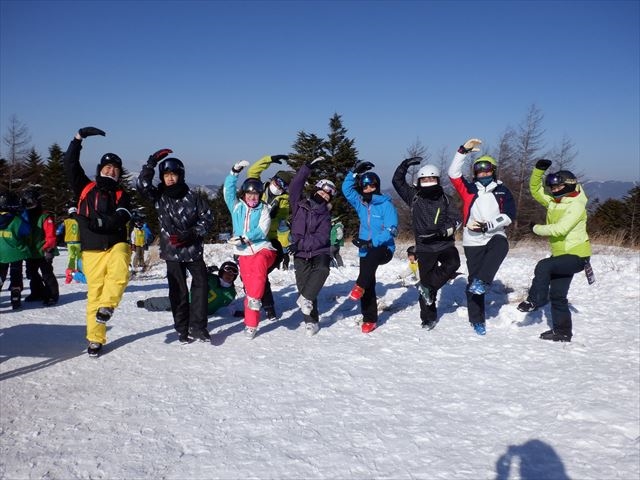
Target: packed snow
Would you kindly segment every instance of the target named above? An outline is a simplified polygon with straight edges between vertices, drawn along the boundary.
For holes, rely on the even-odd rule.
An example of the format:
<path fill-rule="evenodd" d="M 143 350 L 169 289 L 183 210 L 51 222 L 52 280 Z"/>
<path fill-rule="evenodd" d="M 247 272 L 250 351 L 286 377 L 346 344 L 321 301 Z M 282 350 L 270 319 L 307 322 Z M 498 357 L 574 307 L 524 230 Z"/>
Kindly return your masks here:
<path fill-rule="evenodd" d="M 515 308 L 524 299 L 536 261 L 548 254 L 546 242 L 512 247 L 487 295 L 487 336 L 476 335 L 467 320 L 464 274 L 443 288 L 437 300 L 440 322 L 432 332 L 421 328 L 416 288 L 403 286 L 397 276 L 406 268 L 405 245 L 400 244 L 393 260 L 378 270 L 379 328 L 365 336 L 358 327 L 359 305 L 346 299 L 358 273 L 356 250 L 351 244 L 342 249 L 345 267 L 333 269 L 319 298 L 321 332 L 306 337 L 297 305 L 294 270 L 275 271 L 270 275 L 280 318 L 262 322 L 255 340 L 244 338 L 242 320 L 230 315 L 230 309 L 210 318 L 211 343 L 178 344 L 170 312 L 151 312 L 136 306 L 138 300 L 167 294 L 164 262 L 158 262 L 148 271 L 133 277 L 109 325 L 107 345 L 98 359 L 86 355 L 85 324 L 86 284 L 64 284 L 66 250 L 54 262 L 61 289 L 60 303 L 50 308 L 25 303 L 20 311 L 11 311 L 7 287 L 0 293 L 0 479 L 316 479 L 638 479 L 640 475 L 640 279 L 638 251 L 595 245 L 592 262 L 598 282 L 590 286 L 582 273 L 575 276 L 569 294 L 574 323 L 573 342 L 560 344 L 537 338 L 549 326 L 549 308 L 526 315 Z M 232 256 L 228 245 L 207 245 L 206 264 L 219 264 Z M 461 246 L 462 272 L 466 273 Z"/>

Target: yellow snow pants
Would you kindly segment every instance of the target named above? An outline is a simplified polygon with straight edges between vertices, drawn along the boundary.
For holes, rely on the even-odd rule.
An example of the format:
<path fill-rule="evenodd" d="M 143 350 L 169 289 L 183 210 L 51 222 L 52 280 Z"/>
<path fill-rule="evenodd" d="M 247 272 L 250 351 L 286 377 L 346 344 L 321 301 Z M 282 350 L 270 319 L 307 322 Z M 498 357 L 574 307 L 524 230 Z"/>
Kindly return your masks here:
<path fill-rule="evenodd" d="M 83 268 L 87 281 L 88 290 L 87 295 L 86 321 L 87 325 L 87 341 L 106 344 L 106 325 L 96 321 L 96 313 L 99 307 L 110 307 L 115 309 L 120 302 L 129 280 L 129 266 L 131 258 L 131 250 L 128 243 L 123 242 L 117 244 L 105 251 L 88 250 L 82 252 Z"/>

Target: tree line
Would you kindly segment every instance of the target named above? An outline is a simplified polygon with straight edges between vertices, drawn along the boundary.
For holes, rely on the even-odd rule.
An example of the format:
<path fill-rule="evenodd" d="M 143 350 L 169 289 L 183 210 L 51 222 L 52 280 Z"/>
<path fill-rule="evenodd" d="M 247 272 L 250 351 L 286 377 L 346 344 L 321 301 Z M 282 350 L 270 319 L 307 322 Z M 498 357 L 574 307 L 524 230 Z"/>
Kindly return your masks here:
<path fill-rule="evenodd" d="M 543 157 L 553 161 L 552 171 L 563 169 L 572 170 L 579 178 L 582 173 L 573 167 L 578 152 L 572 140 L 565 136 L 559 145 L 546 148 L 543 112 L 534 104 L 529 107 L 523 120 L 515 127 L 507 126 L 494 146 L 484 144 L 482 153 L 495 157 L 499 166 L 498 177 L 512 191 L 518 207 L 518 217 L 511 227 L 510 239 L 519 240 L 529 235 L 529 223 L 544 223 L 545 210 L 530 195 L 528 185 L 529 176 L 536 161 Z M 7 153 L 0 158 L 0 189 L 21 192 L 33 185 L 38 185 L 43 190 L 43 207 L 61 219 L 76 201 L 64 175 L 62 159 L 65 153 L 57 143 L 50 146 L 45 160 L 31 145 L 28 128 L 13 115 L 10 120 L 3 142 Z M 319 156 L 327 158 L 314 171 L 308 182 L 311 189 L 318 179 L 328 178 L 340 187 L 346 174 L 359 158 L 355 140 L 349 137 L 341 115 L 335 113 L 328 121 L 328 133 L 324 136 L 299 130 L 292 145 L 287 168 L 296 171 L 305 163 Z M 638 246 L 640 223 L 638 217 L 639 187 L 634 187 L 623 200 L 608 200 L 601 204 L 596 202 L 590 210 L 589 230 L 592 235 L 615 234 L 620 244 Z M 459 208 L 460 202 L 447 179 L 447 170 L 458 144 L 444 147 L 433 153 L 418 138 L 403 154 L 399 152 L 397 165 L 406 157 L 423 156 L 423 164 L 430 163 L 439 166 L 443 186 Z M 206 199 L 214 212 L 214 224 L 208 241 L 216 242 L 220 234 L 231 232 L 231 217 L 227 210 L 221 187 L 212 197 L 200 189 L 200 194 Z M 132 173 L 123 168 L 123 186 L 132 195 L 134 208 L 144 213 L 151 228 L 157 233 L 158 225 L 153 207 L 135 191 L 136 172 Z M 355 215 L 350 215 L 350 208 L 343 196 L 339 195 L 332 201 L 332 215 L 341 218 L 348 237 L 357 235 L 358 221 Z M 394 196 L 400 219 L 400 231 L 408 232 L 412 229 L 409 208 L 390 190 L 391 178 L 382 180 L 390 188 L 384 192 Z M 409 176 L 414 177 L 419 167 L 410 168 Z M 86 171 L 89 176 L 94 172 Z"/>

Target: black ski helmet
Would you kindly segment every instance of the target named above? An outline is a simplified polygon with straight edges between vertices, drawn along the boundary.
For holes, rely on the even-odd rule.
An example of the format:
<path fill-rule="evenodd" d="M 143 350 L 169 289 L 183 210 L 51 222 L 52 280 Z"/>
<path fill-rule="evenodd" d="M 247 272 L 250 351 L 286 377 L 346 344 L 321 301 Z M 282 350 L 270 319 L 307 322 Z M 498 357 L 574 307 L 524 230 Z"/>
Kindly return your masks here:
<path fill-rule="evenodd" d="M 158 166 L 158 170 L 159 176 L 161 181 L 163 181 L 163 177 L 166 172 L 170 172 L 174 173 L 178 175 L 178 183 L 184 183 L 185 179 L 185 170 L 183 162 L 177 158 L 170 157 L 161 161 Z"/>
<path fill-rule="evenodd" d="M 110 164 L 120 169 L 122 173 L 122 162 L 121 158 L 117 155 L 113 153 L 105 153 L 102 157 L 97 167 L 96 171 L 96 175 L 100 175 L 100 172 L 104 166 Z"/>
<path fill-rule="evenodd" d="M 561 170 L 555 173 L 550 173 L 546 176 L 545 183 L 548 187 L 563 185 L 563 188 L 555 192 L 550 192 L 554 197 L 558 198 L 575 191 L 577 186 L 577 178 L 571 171 L 565 170 Z"/>
<path fill-rule="evenodd" d="M 260 179 L 254 178 L 247 178 L 243 183 L 240 189 L 240 194 L 241 196 L 248 192 L 257 193 L 261 195 L 264 191 L 264 186 Z"/>
<path fill-rule="evenodd" d="M 237 265 L 234 262 L 226 261 L 224 262 L 223 262 L 219 269 L 218 274 L 220 277 L 224 271 L 233 275 L 233 280 L 235 281 L 239 274 L 239 270 Z"/>
<path fill-rule="evenodd" d="M 416 253 L 415 249 L 415 246 L 413 245 L 412 245 L 408 247 L 406 252 L 408 256 L 409 255 L 414 255 L 414 257 Z"/>
<path fill-rule="evenodd" d="M 380 194 L 380 178 L 375 172 L 368 171 L 358 177 L 359 186 L 361 192 L 365 186 L 370 185 L 374 185 L 375 189 L 374 193 Z"/>

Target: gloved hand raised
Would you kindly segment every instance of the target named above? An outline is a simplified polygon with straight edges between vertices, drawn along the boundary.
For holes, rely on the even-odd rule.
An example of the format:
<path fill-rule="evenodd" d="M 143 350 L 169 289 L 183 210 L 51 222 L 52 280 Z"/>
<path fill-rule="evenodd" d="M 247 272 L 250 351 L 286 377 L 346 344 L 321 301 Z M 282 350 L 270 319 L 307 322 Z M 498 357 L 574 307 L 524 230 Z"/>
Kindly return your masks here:
<path fill-rule="evenodd" d="M 165 148 L 157 151 L 153 154 L 149 156 L 148 160 L 146 165 L 153 169 L 156 167 L 159 162 L 173 152 L 170 148 Z"/>
<path fill-rule="evenodd" d="M 243 160 L 234 164 L 232 168 L 232 172 L 236 174 L 240 173 L 244 168 L 249 166 L 249 162 L 245 160 Z"/>
<path fill-rule="evenodd" d="M 282 164 L 282 160 L 287 161 L 289 160 L 289 157 L 286 155 L 272 155 L 271 158 L 271 163 L 272 163 Z"/>
<path fill-rule="evenodd" d="M 479 145 L 483 143 L 482 142 L 480 139 L 472 138 L 468 140 L 463 144 L 459 148 L 457 153 L 466 154 L 470 152 L 476 152 L 480 151 Z"/>
<path fill-rule="evenodd" d="M 320 162 L 325 160 L 325 157 L 321 156 L 319 156 L 310 162 L 308 165 L 310 168 L 314 168 Z"/>
<path fill-rule="evenodd" d="M 368 171 L 375 167 L 376 166 L 372 163 L 368 161 L 360 160 L 361 161 L 357 161 L 353 168 L 353 172 L 359 175 Z"/>
<path fill-rule="evenodd" d="M 94 127 L 88 126 L 90 127 L 84 127 L 79 129 L 78 132 L 79 136 L 84 139 L 85 138 L 91 136 L 99 135 L 104 136 L 106 135 L 104 131 L 95 127 Z"/>
<path fill-rule="evenodd" d="M 365 240 L 358 238 L 352 240 L 352 243 L 357 247 L 361 249 L 365 249 L 366 250 L 373 247 L 371 240 Z"/>
<path fill-rule="evenodd" d="M 416 156 L 414 157 L 408 158 L 404 160 L 403 159 L 402 165 L 408 168 L 412 166 L 418 165 L 422 162 L 423 158 L 424 157 Z"/>
<path fill-rule="evenodd" d="M 540 159 L 536 162 L 535 167 L 538 169 L 545 171 L 551 166 L 552 162 L 551 160 L 545 159 Z"/>

